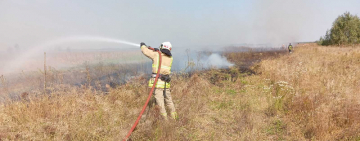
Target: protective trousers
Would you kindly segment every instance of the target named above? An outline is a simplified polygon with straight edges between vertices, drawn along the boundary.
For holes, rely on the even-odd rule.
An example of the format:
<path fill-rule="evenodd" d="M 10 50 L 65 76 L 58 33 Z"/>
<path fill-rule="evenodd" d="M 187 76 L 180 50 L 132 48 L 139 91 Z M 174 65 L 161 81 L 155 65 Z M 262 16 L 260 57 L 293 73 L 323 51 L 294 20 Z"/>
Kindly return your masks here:
<path fill-rule="evenodd" d="M 169 109 L 171 113 L 171 117 L 174 119 L 178 118 L 177 117 L 177 115 L 174 104 L 172 100 L 171 93 L 169 89 L 166 89 L 166 93 L 164 95 L 164 89 L 158 88 L 156 88 L 154 94 L 155 99 L 157 104 L 160 108 L 160 112 L 162 116 L 166 119 L 167 119 L 167 113 L 165 108 L 165 104 Z"/>

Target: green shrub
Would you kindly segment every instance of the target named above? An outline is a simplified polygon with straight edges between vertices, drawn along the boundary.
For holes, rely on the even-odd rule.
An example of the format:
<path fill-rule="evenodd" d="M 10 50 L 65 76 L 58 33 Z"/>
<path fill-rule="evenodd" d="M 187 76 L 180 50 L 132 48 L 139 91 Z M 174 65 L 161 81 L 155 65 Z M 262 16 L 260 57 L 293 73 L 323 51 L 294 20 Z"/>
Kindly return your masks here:
<path fill-rule="evenodd" d="M 323 45 L 340 45 L 359 44 L 360 42 L 360 20 L 358 16 L 357 15 L 353 15 L 348 12 L 343 13 L 345 14 L 339 16 L 334 22 L 331 29 L 327 31 L 325 36 L 321 37 L 319 41 L 318 40 L 318 44 Z"/>

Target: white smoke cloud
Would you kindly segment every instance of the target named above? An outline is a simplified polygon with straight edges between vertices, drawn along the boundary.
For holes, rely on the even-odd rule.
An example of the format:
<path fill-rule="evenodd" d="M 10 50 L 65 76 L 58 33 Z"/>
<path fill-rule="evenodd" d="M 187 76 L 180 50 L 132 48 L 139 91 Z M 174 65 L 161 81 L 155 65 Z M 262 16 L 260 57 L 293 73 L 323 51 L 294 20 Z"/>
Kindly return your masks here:
<path fill-rule="evenodd" d="M 219 54 L 213 53 L 211 55 L 207 57 L 202 59 L 200 62 L 200 63 L 204 64 L 204 67 L 207 68 L 215 67 L 218 68 L 225 68 L 233 66 L 235 64 L 233 64 L 229 62 L 228 61 L 224 56 L 220 56 Z"/>

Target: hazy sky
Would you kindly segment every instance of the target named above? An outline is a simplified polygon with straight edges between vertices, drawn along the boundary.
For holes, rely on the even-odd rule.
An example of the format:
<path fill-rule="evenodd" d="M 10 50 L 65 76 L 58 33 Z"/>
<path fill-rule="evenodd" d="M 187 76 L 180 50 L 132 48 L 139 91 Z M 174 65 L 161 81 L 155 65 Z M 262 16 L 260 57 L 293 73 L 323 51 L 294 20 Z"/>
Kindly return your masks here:
<path fill-rule="evenodd" d="M 56 1 L 44 0 L 0 0 L 0 49 L 4 49 L 17 44 L 21 47 L 32 47 L 47 41 L 69 36 L 82 35 L 102 36 L 126 40 L 137 43 L 143 41 L 150 45 L 157 46 L 164 41 L 170 41 L 175 46 L 189 47 L 224 46 L 245 43 L 265 43 L 301 41 L 315 41 L 329 29 L 336 17 L 347 11 L 353 14 L 360 15 L 360 0 L 354 0 L 260 0 L 197 0 L 180 0 L 176 1 L 162 0 L 151 1 L 147 0 L 108 0 L 104 1 L 82 0 L 61 0 Z"/>

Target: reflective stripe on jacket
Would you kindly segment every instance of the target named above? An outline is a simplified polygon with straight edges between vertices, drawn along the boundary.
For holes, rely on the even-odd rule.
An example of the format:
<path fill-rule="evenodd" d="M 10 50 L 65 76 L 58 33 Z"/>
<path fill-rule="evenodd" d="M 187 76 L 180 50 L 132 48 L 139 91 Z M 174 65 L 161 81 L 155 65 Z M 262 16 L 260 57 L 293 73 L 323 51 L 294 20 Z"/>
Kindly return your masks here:
<path fill-rule="evenodd" d="M 159 78 L 157 83 L 155 87 L 158 88 L 165 88 L 165 82 L 161 80 L 159 79 L 161 78 Z M 152 87 L 155 80 L 155 78 L 150 78 L 148 86 L 151 88 Z M 170 88 L 170 83 L 166 83 L 166 87 L 167 89 Z"/>
<path fill-rule="evenodd" d="M 142 46 L 141 49 L 142 53 L 146 56 L 152 60 L 152 73 L 157 73 L 159 64 L 159 53 L 149 49 L 146 46 Z M 162 53 L 162 61 L 161 65 L 160 74 L 166 75 L 170 75 L 171 71 L 172 64 L 173 60 L 173 57 L 170 57 Z M 165 82 L 159 79 L 156 85 L 156 88 L 165 88 Z M 149 81 L 149 87 L 152 87 L 154 82 L 155 78 L 151 78 Z M 170 83 L 166 83 L 166 88 L 170 88 Z"/>

